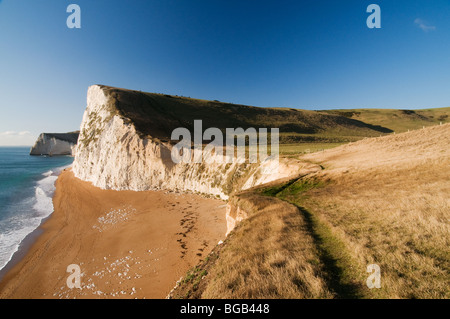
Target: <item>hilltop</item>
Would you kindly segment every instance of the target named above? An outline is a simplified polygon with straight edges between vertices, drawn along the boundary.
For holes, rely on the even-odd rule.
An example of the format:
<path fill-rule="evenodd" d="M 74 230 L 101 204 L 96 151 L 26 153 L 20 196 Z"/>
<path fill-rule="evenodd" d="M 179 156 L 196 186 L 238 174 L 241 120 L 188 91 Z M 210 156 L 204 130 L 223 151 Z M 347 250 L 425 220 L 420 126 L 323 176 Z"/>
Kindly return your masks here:
<path fill-rule="evenodd" d="M 173 130 L 179 127 L 187 128 L 192 134 L 194 121 L 199 119 L 203 120 L 203 128 L 217 127 L 224 133 L 226 128 L 280 128 L 280 154 L 285 155 L 293 155 L 331 148 L 368 137 L 372 137 L 411 130 L 450 121 L 450 108 L 415 110 L 388 110 L 366 109 L 313 111 L 290 108 L 267 108 L 198 99 L 173 95 L 138 91 L 98 85 L 110 98 L 108 108 L 115 114 L 119 115 L 135 126 L 138 136 L 155 139 L 165 142 L 170 142 L 170 137 Z"/>
<path fill-rule="evenodd" d="M 285 158 L 280 160 L 275 156 L 259 163 L 240 162 L 234 159 L 232 163 L 227 163 L 222 155 L 212 149 L 203 151 L 201 163 L 173 162 L 171 154 L 175 143 L 170 140 L 172 131 L 180 126 L 192 129 L 194 119 L 203 119 L 203 128 L 214 127 L 223 129 L 232 124 L 244 126 L 256 124 L 249 119 L 247 124 L 237 120 L 246 111 L 254 113 L 271 111 L 252 107 L 238 106 L 230 112 L 221 104 L 211 106 L 206 102 L 183 98 L 174 98 L 156 94 L 139 92 L 94 85 L 88 89 L 87 105 L 80 128 L 80 134 L 73 165 L 73 171 L 76 177 L 91 182 L 95 186 L 105 189 L 142 191 L 160 189 L 197 192 L 226 199 L 235 191 L 296 174 L 302 169 L 308 170 L 315 166 L 292 159 Z M 270 117 L 266 116 L 264 122 L 258 122 L 266 128 L 274 127 L 269 121 Z M 340 117 L 326 115 L 322 118 L 336 119 Z M 342 118 L 346 124 L 354 121 Z M 366 130 L 365 124 L 358 124 Z M 275 173 L 274 166 L 279 168 Z"/>
<path fill-rule="evenodd" d="M 366 123 L 380 125 L 388 129 L 397 133 L 400 133 L 421 128 L 450 122 L 450 107 L 445 107 L 443 108 L 435 108 L 414 110 L 400 109 L 356 109 L 334 110 L 327 110 L 322 112 L 329 114 L 333 114 L 365 122 Z"/>
<path fill-rule="evenodd" d="M 62 133 L 42 133 L 38 138 L 33 146 L 30 151 L 30 155 L 48 155 L 52 156 L 59 155 L 72 155 L 75 147 L 77 143 L 79 135 L 79 131 L 74 132 Z"/>
<path fill-rule="evenodd" d="M 100 85 L 103 91 L 112 98 L 110 107 L 133 123 L 138 133 L 143 136 L 149 136 L 163 140 L 168 140 L 174 128 L 183 127 L 193 131 L 194 120 L 201 119 L 204 127 L 216 127 L 220 129 L 241 127 L 245 129 L 249 127 L 260 128 L 276 127 L 280 129 L 281 143 L 305 141 L 313 141 L 317 139 L 336 138 L 348 136 L 357 137 L 377 136 L 381 134 L 393 132 L 391 130 L 378 125 L 369 124 L 343 116 L 323 112 L 283 108 L 266 108 L 190 98 L 164 94 L 150 93 L 109 87 Z"/>

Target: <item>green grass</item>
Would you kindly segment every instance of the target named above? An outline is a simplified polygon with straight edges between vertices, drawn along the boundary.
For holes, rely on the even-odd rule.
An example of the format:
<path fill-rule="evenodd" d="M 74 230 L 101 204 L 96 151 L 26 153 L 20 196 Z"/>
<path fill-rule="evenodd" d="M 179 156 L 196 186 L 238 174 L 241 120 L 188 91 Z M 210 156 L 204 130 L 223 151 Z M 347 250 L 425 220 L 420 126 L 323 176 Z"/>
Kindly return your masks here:
<path fill-rule="evenodd" d="M 318 248 L 319 254 L 319 258 L 325 266 L 327 276 L 327 280 L 331 289 L 336 293 L 339 298 L 365 298 L 362 276 L 356 270 L 356 264 L 347 250 L 346 246 L 337 236 L 332 233 L 331 229 L 318 219 L 316 215 L 307 210 L 303 207 L 291 202 L 292 204 L 296 205 L 305 217 L 308 226 Z"/>
<path fill-rule="evenodd" d="M 265 195 L 279 198 L 297 207 L 302 214 L 306 222 L 307 227 L 316 245 L 318 253 L 318 258 L 324 266 L 326 280 L 330 289 L 335 293 L 338 298 L 366 298 L 365 290 L 362 284 L 363 280 L 363 274 L 358 271 L 355 262 L 348 251 L 345 244 L 332 232 L 331 228 L 323 222 L 313 213 L 302 206 L 302 200 L 307 192 L 315 188 L 323 187 L 327 184 L 322 181 L 306 178 L 300 178 L 297 180 L 293 180 L 283 184 L 263 189 L 261 193 Z"/>
<path fill-rule="evenodd" d="M 293 180 L 286 183 L 281 184 L 270 187 L 264 188 L 260 190 L 261 194 L 268 196 L 276 197 L 277 195 L 278 194 L 286 188 L 288 188 L 291 184 L 295 182 L 295 180 Z"/>
<path fill-rule="evenodd" d="M 371 109 L 339 110 L 316 111 L 287 108 L 266 108 L 183 97 L 164 94 L 142 92 L 103 86 L 104 92 L 112 98 L 107 106 L 112 115 L 121 115 L 125 121 L 133 123 L 139 135 L 143 138 L 151 138 L 158 141 L 170 142 L 172 131 L 179 127 L 188 128 L 193 138 L 194 126 L 194 120 L 202 120 L 202 130 L 209 128 L 219 128 L 225 138 L 226 128 L 267 128 L 270 135 L 270 128 L 279 128 L 280 136 L 280 151 L 281 155 L 289 156 L 320 151 L 365 138 L 407 131 L 450 121 L 450 108 L 428 109 L 411 111 L 405 110 Z M 85 137 L 84 143 L 95 142 L 95 137 Z M 204 140 L 203 144 L 209 144 L 210 140 Z"/>
<path fill-rule="evenodd" d="M 314 142 L 342 142 L 339 136 L 359 137 L 374 136 L 390 132 L 389 130 L 343 116 L 314 111 L 285 108 L 265 108 L 213 101 L 173 96 L 162 94 L 141 92 L 102 86 L 106 93 L 113 98 L 114 106 L 118 114 L 130 120 L 142 136 L 148 136 L 162 140 L 170 140 L 173 129 L 183 127 L 193 132 L 194 126 L 194 120 L 202 120 L 203 130 L 212 127 L 218 128 L 224 133 L 227 128 L 279 128 L 281 143 L 305 141 Z"/>
<path fill-rule="evenodd" d="M 279 148 L 280 155 L 295 155 L 313 153 L 340 146 L 341 145 L 346 144 L 344 143 L 296 143 L 292 144 L 281 144 Z"/>
<path fill-rule="evenodd" d="M 332 110 L 322 111 L 326 113 L 338 115 L 361 121 L 370 124 L 383 126 L 397 133 L 405 132 L 409 130 L 413 130 L 435 125 L 444 124 L 450 122 L 450 107 L 445 107 L 443 108 L 435 108 L 416 110 L 381 109 L 363 109 L 341 110 Z"/>
<path fill-rule="evenodd" d="M 296 198 L 299 198 L 300 196 L 304 196 L 304 193 L 312 189 L 320 187 L 322 187 L 326 184 L 322 181 L 320 181 L 312 179 L 308 179 L 300 178 L 287 187 L 285 188 L 277 194 L 277 198 L 285 199 L 289 197 L 296 196 Z"/>
<path fill-rule="evenodd" d="M 183 278 L 182 284 L 186 284 L 191 283 L 195 291 L 197 287 L 202 278 L 207 275 L 207 271 L 198 267 L 194 267 L 194 268 L 189 271 L 188 271 L 187 275 Z"/>
<path fill-rule="evenodd" d="M 325 186 L 326 184 L 325 182 L 318 180 L 302 178 L 298 178 L 281 184 L 269 187 L 264 188 L 259 190 L 262 195 L 271 196 L 290 201 L 292 201 L 292 196 L 296 196 L 297 199 L 304 195 L 305 192 L 312 189 Z"/>

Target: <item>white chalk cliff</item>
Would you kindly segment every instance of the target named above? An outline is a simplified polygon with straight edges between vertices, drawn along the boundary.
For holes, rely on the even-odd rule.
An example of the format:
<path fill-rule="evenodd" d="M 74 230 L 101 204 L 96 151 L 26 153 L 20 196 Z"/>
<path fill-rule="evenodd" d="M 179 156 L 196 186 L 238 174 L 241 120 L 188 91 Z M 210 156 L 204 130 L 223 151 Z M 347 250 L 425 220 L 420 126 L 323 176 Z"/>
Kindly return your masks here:
<path fill-rule="evenodd" d="M 62 155 L 73 155 L 75 146 L 77 142 L 78 136 L 78 132 L 72 132 L 68 133 L 41 133 L 34 145 L 30 151 L 30 155 L 47 155 L 51 156 Z"/>
<path fill-rule="evenodd" d="M 167 128 L 174 130 L 179 120 L 169 111 L 177 107 L 174 103 L 170 108 L 166 104 L 172 103 L 167 96 L 143 93 L 95 85 L 88 88 L 87 105 L 82 122 L 72 170 L 77 177 L 103 189 L 144 191 L 149 190 L 164 190 L 200 193 L 227 200 L 233 193 L 277 180 L 294 177 L 320 169 L 317 165 L 301 162 L 297 160 L 284 158 L 267 160 L 262 163 L 223 163 L 214 152 L 203 153 L 203 163 L 173 163 L 171 153 L 174 143 L 163 137 L 168 135 Z M 237 204 L 227 204 L 227 234 L 247 215 Z"/>
<path fill-rule="evenodd" d="M 88 88 L 87 107 L 85 111 L 80 129 L 79 143 L 76 148 L 73 170 L 75 176 L 83 180 L 92 182 L 95 186 L 105 189 L 142 191 L 163 189 L 178 191 L 189 191 L 207 194 L 226 199 L 234 191 L 248 188 L 282 178 L 294 175 L 307 164 L 293 160 L 281 159 L 278 172 L 272 174 L 270 170 L 275 164 L 270 160 L 260 165 L 254 164 L 220 163 L 212 152 L 203 155 L 203 163 L 199 164 L 191 163 L 183 163 L 175 164 L 171 158 L 172 143 L 148 135 L 144 136 L 136 130 L 135 120 L 124 116 L 117 101 L 117 95 L 108 87 L 95 85 Z M 125 93 L 131 95 L 132 90 Z"/>

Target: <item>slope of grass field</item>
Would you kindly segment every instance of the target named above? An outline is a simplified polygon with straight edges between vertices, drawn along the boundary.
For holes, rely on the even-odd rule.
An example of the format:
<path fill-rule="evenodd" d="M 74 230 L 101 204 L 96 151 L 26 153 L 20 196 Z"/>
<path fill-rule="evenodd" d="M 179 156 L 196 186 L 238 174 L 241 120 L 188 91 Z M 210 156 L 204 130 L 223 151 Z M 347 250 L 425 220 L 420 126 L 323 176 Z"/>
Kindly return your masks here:
<path fill-rule="evenodd" d="M 379 109 L 357 109 L 335 110 L 330 110 L 322 111 L 325 113 L 338 115 L 361 121 L 370 124 L 379 125 L 389 129 L 397 133 L 405 132 L 409 130 L 413 130 L 434 125 L 449 123 L 450 121 L 450 107 L 443 108 L 435 108 L 416 110 Z"/>
<path fill-rule="evenodd" d="M 315 164 L 323 170 L 279 185 L 274 184 L 233 195 L 231 202 L 246 210 L 249 217 L 238 225 L 223 244 L 216 247 L 212 254 L 188 273 L 171 296 L 175 298 L 449 298 L 449 215 L 450 207 L 450 122 L 447 125 L 450 108 L 419 110 L 336 110 L 319 112 L 282 108 L 262 108 L 106 87 L 106 91 L 113 97 L 111 108 L 135 127 L 141 136 L 169 142 L 173 128 L 184 127 L 193 132 L 195 120 L 203 120 L 203 128 L 216 127 L 224 132 L 226 128 L 280 128 L 280 154 Z M 380 265 L 382 288 L 370 290 L 366 285 L 368 264 Z"/>
<path fill-rule="evenodd" d="M 280 184 L 272 184 L 239 194 L 233 199 L 251 213 L 230 235 L 223 245 L 218 246 L 208 260 L 190 273 L 189 280 L 184 280 L 171 296 L 175 298 L 450 298 L 450 226 L 449 222 L 450 202 L 450 123 L 411 132 L 363 140 L 313 154 L 301 156 L 304 161 L 321 164 L 322 171 Z M 381 288 L 368 289 L 366 282 L 369 275 L 366 271 L 369 264 L 378 264 L 381 270 Z"/>
<path fill-rule="evenodd" d="M 450 108 L 430 109 L 413 111 L 403 110 L 384 110 L 370 109 L 348 110 L 315 111 L 285 108 L 265 108 L 227 103 L 218 101 L 212 101 L 162 94 L 152 93 L 102 86 L 105 91 L 113 98 L 110 107 L 117 113 L 133 123 L 140 135 L 169 142 L 173 130 L 178 127 L 188 128 L 192 135 L 194 128 L 194 120 L 202 120 L 203 130 L 212 127 L 216 127 L 222 130 L 224 137 L 226 128 L 280 128 L 280 151 L 282 155 L 304 154 L 331 148 L 368 137 L 373 137 L 415 129 L 450 121 Z M 205 139 L 204 144 L 211 142 Z"/>
<path fill-rule="evenodd" d="M 317 178 L 330 181 L 327 186 L 314 189 L 303 194 L 291 197 L 316 215 L 343 241 L 352 257 L 358 261 L 360 270 L 370 263 L 377 263 L 382 269 L 382 291 L 385 296 L 396 298 L 450 298 L 449 284 L 450 280 L 450 226 L 449 222 L 450 206 L 450 124 L 447 124 L 388 137 L 369 139 L 324 152 L 305 156 L 305 160 L 319 162 L 326 168 Z"/>
<path fill-rule="evenodd" d="M 375 136 L 392 132 L 382 126 L 369 124 L 343 116 L 314 111 L 284 108 L 265 108 L 233 104 L 216 101 L 211 101 L 161 94 L 141 92 L 102 86 L 105 92 L 113 97 L 111 107 L 122 116 L 132 122 L 140 134 L 166 141 L 170 139 L 172 131 L 178 127 L 184 127 L 193 132 L 194 126 L 194 120 L 202 120 L 203 130 L 212 127 L 218 128 L 224 132 L 226 128 L 279 128 L 280 132 L 280 143 L 319 142 L 326 142 L 339 143 L 353 141 L 364 137 Z"/>
<path fill-rule="evenodd" d="M 319 257 L 319 253 L 309 230 L 309 225 L 299 212 L 297 208 L 279 199 L 252 192 L 246 192 L 233 199 L 243 205 L 250 214 L 249 218 L 243 221 L 239 225 L 227 238 L 224 244 L 218 246 L 204 261 L 189 272 L 172 294 L 171 298 L 250 298 L 254 299 L 265 298 L 332 298 L 334 294 L 329 288 L 325 280 L 324 267 Z"/>

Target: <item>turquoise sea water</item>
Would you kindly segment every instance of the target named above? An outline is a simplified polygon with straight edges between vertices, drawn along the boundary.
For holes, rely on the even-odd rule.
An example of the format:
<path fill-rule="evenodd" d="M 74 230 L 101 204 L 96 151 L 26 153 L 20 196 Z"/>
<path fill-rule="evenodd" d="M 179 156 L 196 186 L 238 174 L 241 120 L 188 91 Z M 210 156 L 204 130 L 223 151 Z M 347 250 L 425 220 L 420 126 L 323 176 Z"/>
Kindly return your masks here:
<path fill-rule="evenodd" d="M 43 218 L 48 217 L 53 211 L 52 197 L 55 188 L 54 185 L 58 174 L 66 167 L 72 163 L 73 158 L 65 156 L 59 157 L 38 157 L 29 155 L 30 148 L 26 147 L 0 147 L 0 270 L 6 265 L 25 237 L 39 226 Z"/>

